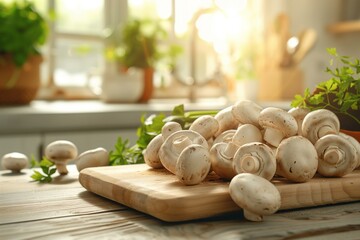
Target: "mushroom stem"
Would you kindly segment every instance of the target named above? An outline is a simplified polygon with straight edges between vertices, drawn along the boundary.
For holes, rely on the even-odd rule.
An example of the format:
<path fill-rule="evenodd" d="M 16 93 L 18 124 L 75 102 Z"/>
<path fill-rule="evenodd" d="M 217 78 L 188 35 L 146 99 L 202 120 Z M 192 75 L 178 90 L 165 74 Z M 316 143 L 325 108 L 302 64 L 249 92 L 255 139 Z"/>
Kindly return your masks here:
<path fill-rule="evenodd" d="M 280 143 L 281 141 L 284 137 L 283 133 L 279 130 L 272 128 L 266 128 L 264 133 L 264 137 L 263 137 L 265 141 L 273 146 L 277 147 Z"/>
<path fill-rule="evenodd" d="M 323 125 L 325 126 L 320 127 L 318 131 L 318 137 L 320 138 L 326 135 L 330 134 L 334 134 L 338 133 L 334 130 L 334 128 L 328 125 Z"/>
<path fill-rule="evenodd" d="M 329 146 L 324 153 L 323 159 L 327 162 L 332 165 L 336 165 L 340 163 L 344 157 L 344 154 L 342 150 L 335 146 Z"/>
<path fill-rule="evenodd" d="M 176 150 L 180 152 L 186 147 L 192 144 L 191 138 L 190 140 L 189 137 L 185 136 L 182 136 L 178 138 L 173 141 L 173 145 Z"/>
<path fill-rule="evenodd" d="M 227 158 L 231 158 L 232 159 L 239 147 L 234 143 L 233 142 L 229 142 L 226 147 L 224 153 L 224 154 Z"/>
<path fill-rule="evenodd" d="M 60 173 L 58 174 L 64 175 L 68 174 L 68 171 L 66 167 L 66 164 L 59 163 L 55 163 L 57 171 Z"/>
<path fill-rule="evenodd" d="M 252 156 L 251 154 L 247 154 L 243 156 L 241 162 L 241 166 L 244 170 L 244 171 L 249 173 L 253 173 L 258 171 L 260 167 L 259 160 L 256 156 Z"/>
<path fill-rule="evenodd" d="M 263 220 L 263 216 L 260 215 L 244 209 L 243 211 L 244 215 L 245 218 L 251 221 L 256 221 L 258 222 Z"/>

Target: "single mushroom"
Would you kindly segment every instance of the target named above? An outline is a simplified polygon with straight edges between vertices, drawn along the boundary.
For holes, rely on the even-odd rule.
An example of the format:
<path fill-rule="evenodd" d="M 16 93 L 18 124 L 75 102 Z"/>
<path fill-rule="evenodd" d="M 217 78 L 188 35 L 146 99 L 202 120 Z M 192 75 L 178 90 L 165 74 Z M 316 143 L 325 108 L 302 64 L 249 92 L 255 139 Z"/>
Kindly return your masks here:
<path fill-rule="evenodd" d="M 315 147 L 319 158 L 319 162 L 318 171 L 322 176 L 329 177 L 341 177 L 353 171 L 357 165 L 358 162 L 356 158 L 356 150 L 350 141 L 343 137 L 337 134 L 329 134 L 322 137 L 315 143 Z"/>
<path fill-rule="evenodd" d="M 233 167 L 233 158 L 235 154 L 239 147 L 234 143 L 232 141 L 228 143 L 223 142 L 217 143 L 212 146 L 210 150 L 211 169 L 219 176 L 222 178 L 229 180 L 233 178 L 236 174 L 236 173 Z"/>
<path fill-rule="evenodd" d="M 281 196 L 279 190 L 269 181 L 259 176 L 249 173 L 242 173 L 237 175 L 230 181 L 229 188 L 229 192 L 232 199 L 237 205 L 243 209 L 244 215 L 245 218 L 251 221 L 262 221 L 264 215 L 270 215 L 274 213 L 280 208 L 281 204 Z"/>
<path fill-rule="evenodd" d="M 305 117 L 310 111 L 309 109 L 305 108 L 292 108 L 287 112 L 289 113 L 294 117 L 298 125 L 298 135 L 302 136 L 302 124 L 303 120 Z"/>
<path fill-rule="evenodd" d="M 29 160 L 27 156 L 21 153 L 17 152 L 13 152 L 11 153 L 5 154 L 2 158 L 2 164 L 3 168 L 10 170 L 14 173 L 20 173 L 22 169 L 26 168 L 27 165 Z"/>
<path fill-rule="evenodd" d="M 217 133 L 215 133 L 215 138 L 223 132 L 230 129 L 237 129 L 237 128 L 240 123 L 237 119 L 235 119 L 232 113 L 232 106 L 229 106 L 219 111 L 214 117 L 218 122 L 219 126 Z"/>
<path fill-rule="evenodd" d="M 339 135 L 344 137 L 351 142 L 353 146 L 354 146 L 356 150 L 356 154 L 357 164 L 355 168 L 356 169 L 360 167 L 360 143 L 353 137 L 349 135 L 342 132 L 340 132 Z"/>
<path fill-rule="evenodd" d="M 303 136 L 307 138 L 314 144 L 319 139 L 324 136 L 328 134 L 338 134 L 340 129 L 340 123 L 338 118 L 332 111 L 325 109 L 319 109 L 311 112 L 307 114 L 303 120 L 302 127 L 302 132 Z"/>
<path fill-rule="evenodd" d="M 163 168 L 164 167 L 161 162 L 159 156 L 159 151 L 161 146 L 166 139 L 173 133 L 182 130 L 182 129 L 181 125 L 177 122 L 166 122 L 162 128 L 161 133 L 154 137 L 149 143 L 146 148 L 143 152 L 143 155 L 145 163 L 151 167 L 157 169 Z"/>
<path fill-rule="evenodd" d="M 246 123 L 254 125 L 259 128 L 260 128 L 259 122 L 258 120 L 260 113 L 263 109 L 262 107 L 258 105 L 254 102 L 249 100 L 243 100 L 236 102 L 232 107 L 232 113 L 235 119 L 239 121 L 242 124 L 246 124 Z"/>
<path fill-rule="evenodd" d="M 252 124 L 241 124 L 237 129 L 232 139 L 232 140 L 236 145 L 241 146 L 247 143 L 256 142 L 261 142 L 263 141 L 263 137 L 261 132 L 259 128 Z"/>
<path fill-rule="evenodd" d="M 227 130 L 223 132 L 215 138 L 212 144 L 213 145 L 215 145 L 217 143 L 223 142 L 227 143 L 231 142 L 233 137 L 236 132 L 236 130 L 234 129 L 230 129 L 228 130 Z"/>
<path fill-rule="evenodd" d="M 200 134 L 207 140 L 211 139 L 217 132 L 219 128 L 219 124 L 215 117 L 208 115 L 203 115 L 205 116 L 201 116 L 194 121 L 191 125 L 189 129 L 199 133 Z"/>
<path fill-rule="evenodd" d="M 270 147 L 263 143 L 257 142 L 251 142 L 253 143 L 248 143 L 241 146 L 236 152 L 233 159 L 233 167 L 236 173 L 251 173 L 257 175 L 266 179 L 270 181 L 274 177 L 276 170 L 276 162 L 275 155 L 273 151 Z"/>
<path fill-rule="evenodd" d="M 72 160 L 76 158 L 78 154 L 78 152 L 77 148 L 74 143 L 71 142 L 66 140 L 59 140 L 52 142 L 46 146 L 45 151 L 45 157 L 47 158 L 56 165 L 57 170 L 59 174 L 64 175 L 68 173 L 67 166 L 66 168 L 67 161 Z"/>
<path fill-rule="evenodd" d="M 76 162 L 76 166 L 79 172 L 85 168 L 94 167 L 106 166 L 109 165 L 109 154 L 107 150 L 101 147 L 90 150 L 88 150 L 82 153 L 77 157 Z"/>
<path fill-rule="evenodd" d="M 313 178 L 316 173 L 318 166 L 318 156 L 316 150 L 314 146 L 309 140 L 302 136 L 293 136 L 283 140 L 279 145 L 276 152 L 277 169 L 276 172 L 277 174 L 295 182 L 304 182 L 308 181 Z"/>
<path fill-rule="evenodd" d="M 196 144 L 192 144 L 183 149 L 183 150 L 180 154 L 178 159 L 176 163 L 176 167 L 175 172 L 177 177 L 180 181 L 186 185 L 194 185 L 198 184 L 204 180 L 208 174 L 210 170 L 211 165 L 208 148 L 201 145 Z"/>
<path fill-rule="evenodd" d="M 205 138 L 198 133 L 194 131 L 190 130 L 181 130 L 171 134 L 168 138 L 164 141 L 159 150 L 159 157 L 162 164 L 166 169 L 176 175 L 176 163 L 179 157 L 181 152 L 188 146 L 194 144 L 201 145 L 208 149 L 208 144 Z"/>
<path fill-rule="evenodd" d="M 292 136 L 296 135 L 298 131 L 298 126 L 296 121 L 294 117 L 289 113 L 282 109 L 273 107 L 267 107 L 260 112 L 259 119 L 259 124 L 265 129 L 263 139 L 268 143 L 273 146 L 277 147 L 283 139 Z"/>

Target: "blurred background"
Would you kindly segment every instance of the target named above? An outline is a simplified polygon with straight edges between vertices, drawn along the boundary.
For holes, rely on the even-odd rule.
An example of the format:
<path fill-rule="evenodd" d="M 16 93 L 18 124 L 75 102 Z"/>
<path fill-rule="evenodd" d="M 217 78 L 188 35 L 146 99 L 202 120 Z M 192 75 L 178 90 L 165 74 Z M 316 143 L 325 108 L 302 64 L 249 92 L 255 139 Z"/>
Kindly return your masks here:
<path fill-rule="evenodd" d="M 128 48 L 138 49 L 143 47 L 135 45 L 135 40 L 130 42 L 135 46 L 127 46 L 124 37 L 124 27 L 129 25 L 132 19 L 143 23 L 145 35 L 154 37 L 157 54 L 152 60 L 154 90 L 150 99 L 187 98 L 195 102 L 197 98 L 210 97 L 224 97 L 230 101 L 245 98 L 253 100 L 289 100 L 297 93 L 302 93 L 306 87 L 313 88 L 320 82 L 328 79 L 325 68 L 330 60 L 325 48 L 336 48 L 340 54 L 360 56 L 360 1 L 348 0 L 298 0 L 146 0 L 38 0 L 32 1 L 48 22 L 49 30 L 47 41 L 41 49 L 44 59 L 41 69 L 41 89 L 38 94 L 37 99 L 101 99 L 103 92 L 103 81 L 110 76 L 107 72 L 114 71 L 112 61 L 128 60 L 129 56 L 124 55 Z M 281 86 L 286 88 L 277 93 L 268 94 L 272 86 Z M 128 39 L 137 38 L 136 33 L 128 29 Z M 15 0 L 1 0 L 7 4 Z M 281 87 L 276 87 L 275 92 Z"/>

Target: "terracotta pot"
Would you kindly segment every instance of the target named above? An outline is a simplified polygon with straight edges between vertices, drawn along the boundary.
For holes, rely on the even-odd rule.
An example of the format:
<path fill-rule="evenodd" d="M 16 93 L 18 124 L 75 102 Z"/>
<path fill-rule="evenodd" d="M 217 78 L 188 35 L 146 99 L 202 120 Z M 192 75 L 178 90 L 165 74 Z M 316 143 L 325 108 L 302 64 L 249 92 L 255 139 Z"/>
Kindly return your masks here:
<path fill-rule="evenodd" d="M 20 68 L 17 68 L 12 62 L 10 56 L 5 56 L 0 59 L 0 105 L 17 105 L 28 104 L 35 98 L 39 88 L 40 88 L 40 65 L 43 59 L 40 55 L 36 55 L 29 57 L 28 61 Z M 15 85 L 8 87 L 6 85 L 11 77 L 15 77 Z"/>

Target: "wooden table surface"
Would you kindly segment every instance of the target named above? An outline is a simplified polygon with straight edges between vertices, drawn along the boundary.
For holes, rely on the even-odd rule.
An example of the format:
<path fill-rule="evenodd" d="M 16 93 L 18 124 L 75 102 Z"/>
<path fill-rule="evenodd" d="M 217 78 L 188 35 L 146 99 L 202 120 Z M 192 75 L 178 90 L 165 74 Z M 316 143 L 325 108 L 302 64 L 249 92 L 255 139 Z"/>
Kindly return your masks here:
<path fill-rule="evenodd" d="M 13 174 L 8 171 L 0 171 L 0 239 L 125 239 L 247 239 L 335 239 L 339 240 L 352 239 L 360 239 L 360 202 L 355 202 L 328 206 L 282 211 L 264 218 L 264 222 L 250 222 L 244 219 L 241 212 L 206 219 L 176 223 L 167 223 L 104 198 L 87 191 L 78 183 L 78 174 L 75 167 L 71 165 L 69 176 L 57 176 L 51 184 L 40 184 L 32 181 L 30 177 L 33 170 L 29 169 L 19 174 Z"/>

